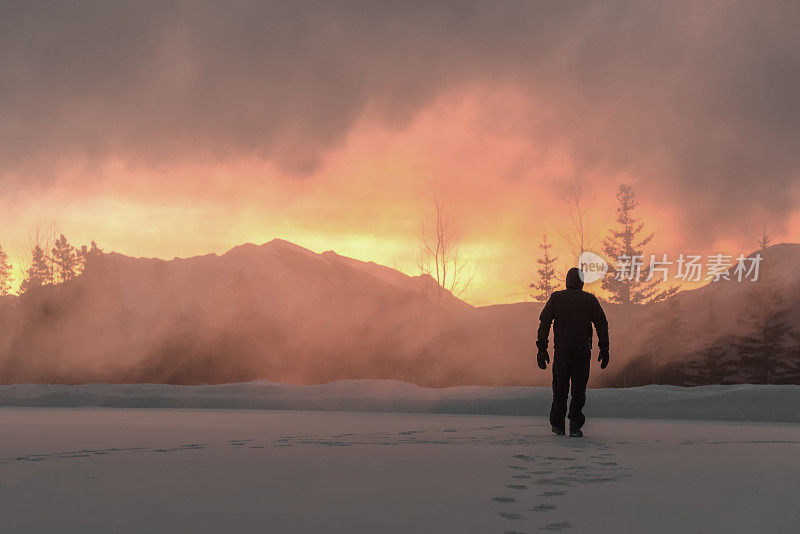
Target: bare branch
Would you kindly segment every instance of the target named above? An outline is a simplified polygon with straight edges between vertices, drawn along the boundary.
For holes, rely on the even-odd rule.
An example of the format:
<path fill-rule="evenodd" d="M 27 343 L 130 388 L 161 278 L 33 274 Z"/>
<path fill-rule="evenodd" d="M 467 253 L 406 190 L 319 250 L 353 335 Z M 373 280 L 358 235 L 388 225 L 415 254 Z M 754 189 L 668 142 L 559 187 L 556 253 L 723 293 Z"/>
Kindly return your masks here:
<path fill-rule="evenodd" d="M 470 268 L 470 262 L 461 258 L 460 249 L 451 227 L 447 199 L 440 187 L 433 186 L 431 190 L 433 211 L 431 216 L 423 216 L 418 235 L 419 243 L 417 265 L 421 273 L 429 275 L 435 280 L 437 286 L 436 303 L 440 306 L 443 298 L 447 292 L 457 297 L 463 294 L 470 285 L 475 275 L 476 268 Z"/>

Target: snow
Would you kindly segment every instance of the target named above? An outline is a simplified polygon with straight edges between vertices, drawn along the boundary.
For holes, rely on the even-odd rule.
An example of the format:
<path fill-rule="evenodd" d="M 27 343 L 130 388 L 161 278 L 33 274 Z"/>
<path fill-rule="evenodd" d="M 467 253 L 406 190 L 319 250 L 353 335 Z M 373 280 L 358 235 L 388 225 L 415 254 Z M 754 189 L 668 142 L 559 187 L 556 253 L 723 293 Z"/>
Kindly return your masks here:
<path fill-rule="evenodd" d="M 55 407 L 129 407 L 314 410 L 512 415 L 534 415 L 548 413 L 551 394 L 548 387 L 494 387 L 466 386 L 436 389 L 390 380 L 345 380 L 320 385 L 300 386 L 261 381 L 236 384 L 191 386 L 148 384 L 108 384 L 62 385 L 17 384 L 0 386 L 0 406 Z M 651 385 L 624 389 L 594 389 L 589 391 L 586 411 L 589 417 L 776 422 L 800 423 L 800 385 L 748 385 L 685 387 Z"/>
<path fill-rule="evenodd" d="M 634 532 L 670 533 L 796 532 L 800 519 L 798 497 L 800 426 L 796 424 L 628 420 L 589 418 L 584 439 L 552 436 L 541 412 L 535 417 L 475 415 L 185 409 L 77 408 L 5 408 L 0 408 L 0 517 L 7 532 L 176 532 L 387 533 L 432 532 L 486 533 L 555 531 L 601 533 Z M 358 384 L 343 383 L 328 388 L 374 398 Z M 116 390 L 123 398 L 137 392 L 133 386 L 96 386 L 95 392 Z M 446 391 L 453 398 L 475 397 L 473 388 Z M 651 399 L 671 391 L 655 388 L 634 393 Z M 411 389 L 395 383 L 396 391 L 378 390 L 388 398 Z M 746 388 L 728 392 L 734 399 L 760 391 Z M 153 386 L 149 391 L 163 395 L 183 390 Z M 289 398 L 304 390 L 275 386 Z M 601 391 L 592 391 L 589 398 L 596 411 Z M 41 387 L 23 386 L 18 392 L 43 393 Z M 238 387 L 269 389 L 265 383 Z"/>
<path fill-rule="evenodd" d="M 494 533 L 554 531 L 601 533 L 636 532 L 795 532 L 799 523 L 800 386 L 715 386 L 688 388 L 665 386 L 589 390 L 585 439 L 553 436 L 546 420 L 550 395 L 549 388 L 468 386 L 433 390 L 398 381 L 350 380 L 313 386 L 298 386 L 265 382 L 198 386 L 142 384 L 37 385 L 23 384 L 0 386 L 0 513 L 4 531 L 19 533 L 58 532 L 171 532 L 392 533 L 425 532 Z"/>

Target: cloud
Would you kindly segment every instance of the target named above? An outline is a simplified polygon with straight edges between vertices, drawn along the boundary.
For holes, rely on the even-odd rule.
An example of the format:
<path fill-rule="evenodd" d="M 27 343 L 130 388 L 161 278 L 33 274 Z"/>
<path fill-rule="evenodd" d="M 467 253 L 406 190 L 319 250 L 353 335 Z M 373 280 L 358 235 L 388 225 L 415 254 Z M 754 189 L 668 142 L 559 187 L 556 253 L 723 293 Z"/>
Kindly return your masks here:
<path fill-rule="evenodd" d="M 644 193 L 678 208 L 685 234 L 700 243 L 720 233 L 742 231 L 755 222 L 782 225 L 791 216 L 800 166 L 797 155 L 799 137 L 800 37 L 796 29 L 800 5 L 717 2 L 534 2 L 142 2 L 126 3 L 92 2 L 6 3 L 0 22 L 0 183 L 8 190 L 47 184 L 61 160 L 80 161 L 90 165 L 114 158 L 150 167 L 190 160 L 215 162 L 254 157 L 274 161 L 284 173 L 303 179 L 320 170 L 326 154 L 342 146 L 359 122 L 368 119 L 399 130 L 442 95 L 472 87 L 513 86 L 529 100 L 519 111 L 530 144 L 569 146 L 576 172 L 602 176 L 613 186 L 623 175 L 635 179 Z"/>

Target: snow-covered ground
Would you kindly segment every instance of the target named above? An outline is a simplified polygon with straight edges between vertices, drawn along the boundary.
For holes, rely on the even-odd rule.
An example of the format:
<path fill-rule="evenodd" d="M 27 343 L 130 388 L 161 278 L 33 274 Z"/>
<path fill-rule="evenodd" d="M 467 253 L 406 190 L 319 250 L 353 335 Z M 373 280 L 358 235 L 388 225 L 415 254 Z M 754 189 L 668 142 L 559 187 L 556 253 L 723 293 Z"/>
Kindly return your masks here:
<path fill-rule="evenodd" d="M 3 532 L 273 532 L 289 533 L 418 532 L 496 533 L 559 530 L 596 533 L 611 532 L 797 532 L 800 518 L 800 425 L 772 424 L 591 419 L 583 439 L 552 436 L 542 417 L 233 410 L 85 408 L 1 408 L 0 413 L 0 511 Z"/>
<path fill-rule="evenodd" d="M 153 384 L 113 384 L 57 385 L 22 384 L 0 386 L 0 406 L 51 407 L 81 407 L 265 409 L 397 412 L 505 415 L 540 415 L 548 412 L 552 393 L 549 387 L 491 387 L 469 386 L 434 389 L 392 380 L 345 380 L 321 385 L 299 386 L 262 381 L 220 385 L 184 386 Z M 622 389 L 590 389 L 587 413 L 595 417 L 771 422 L 800 422 L 800 386 L 792 385 L 748 385 L 685 387 L 655 385 Z"/>

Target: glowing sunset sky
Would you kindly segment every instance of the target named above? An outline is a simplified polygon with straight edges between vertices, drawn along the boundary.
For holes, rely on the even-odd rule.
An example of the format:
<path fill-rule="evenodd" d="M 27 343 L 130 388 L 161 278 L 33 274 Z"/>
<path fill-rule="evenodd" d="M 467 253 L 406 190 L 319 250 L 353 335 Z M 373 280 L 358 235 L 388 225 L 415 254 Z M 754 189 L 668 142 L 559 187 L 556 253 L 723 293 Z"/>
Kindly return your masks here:
<path fill-rule="evenodd" d="M 570 256 L 556 231 L 570 221 L 562 196 L 570 177 L 583 184 L 593 230 L 613 224 L 616 186 L 623 180 L 633 184 L 649 229 L 657 233 L 650 252 L 751 252 L 764 224 L 778 241 L 798 241 L 800 161 L 798 4 L 453 2 L 424 7 L 385 2 L 259 3 L 136 2 L 129 5 L 18 5 L 3 8 L 0 32 L 0 242 L 17 265 L 27 235 L 54 222 L 76 245 L 96 239 L 102 248 L 136 256 L 175 257 L 225 251 L 244 242 L 262 243 L 278 236 L 319 252 L 331 249 L 343 255 L 379 262 L 416 275 L 417 230 L 424 210 L 429 209 L 429 184 L 438 183 L 446 193 L 463 255 L 477 263 L 477 276 L 465 299 L 476 304 L 525 300 L 535 267 L 540 233 L 547 229 L 563 262 Z"/>

